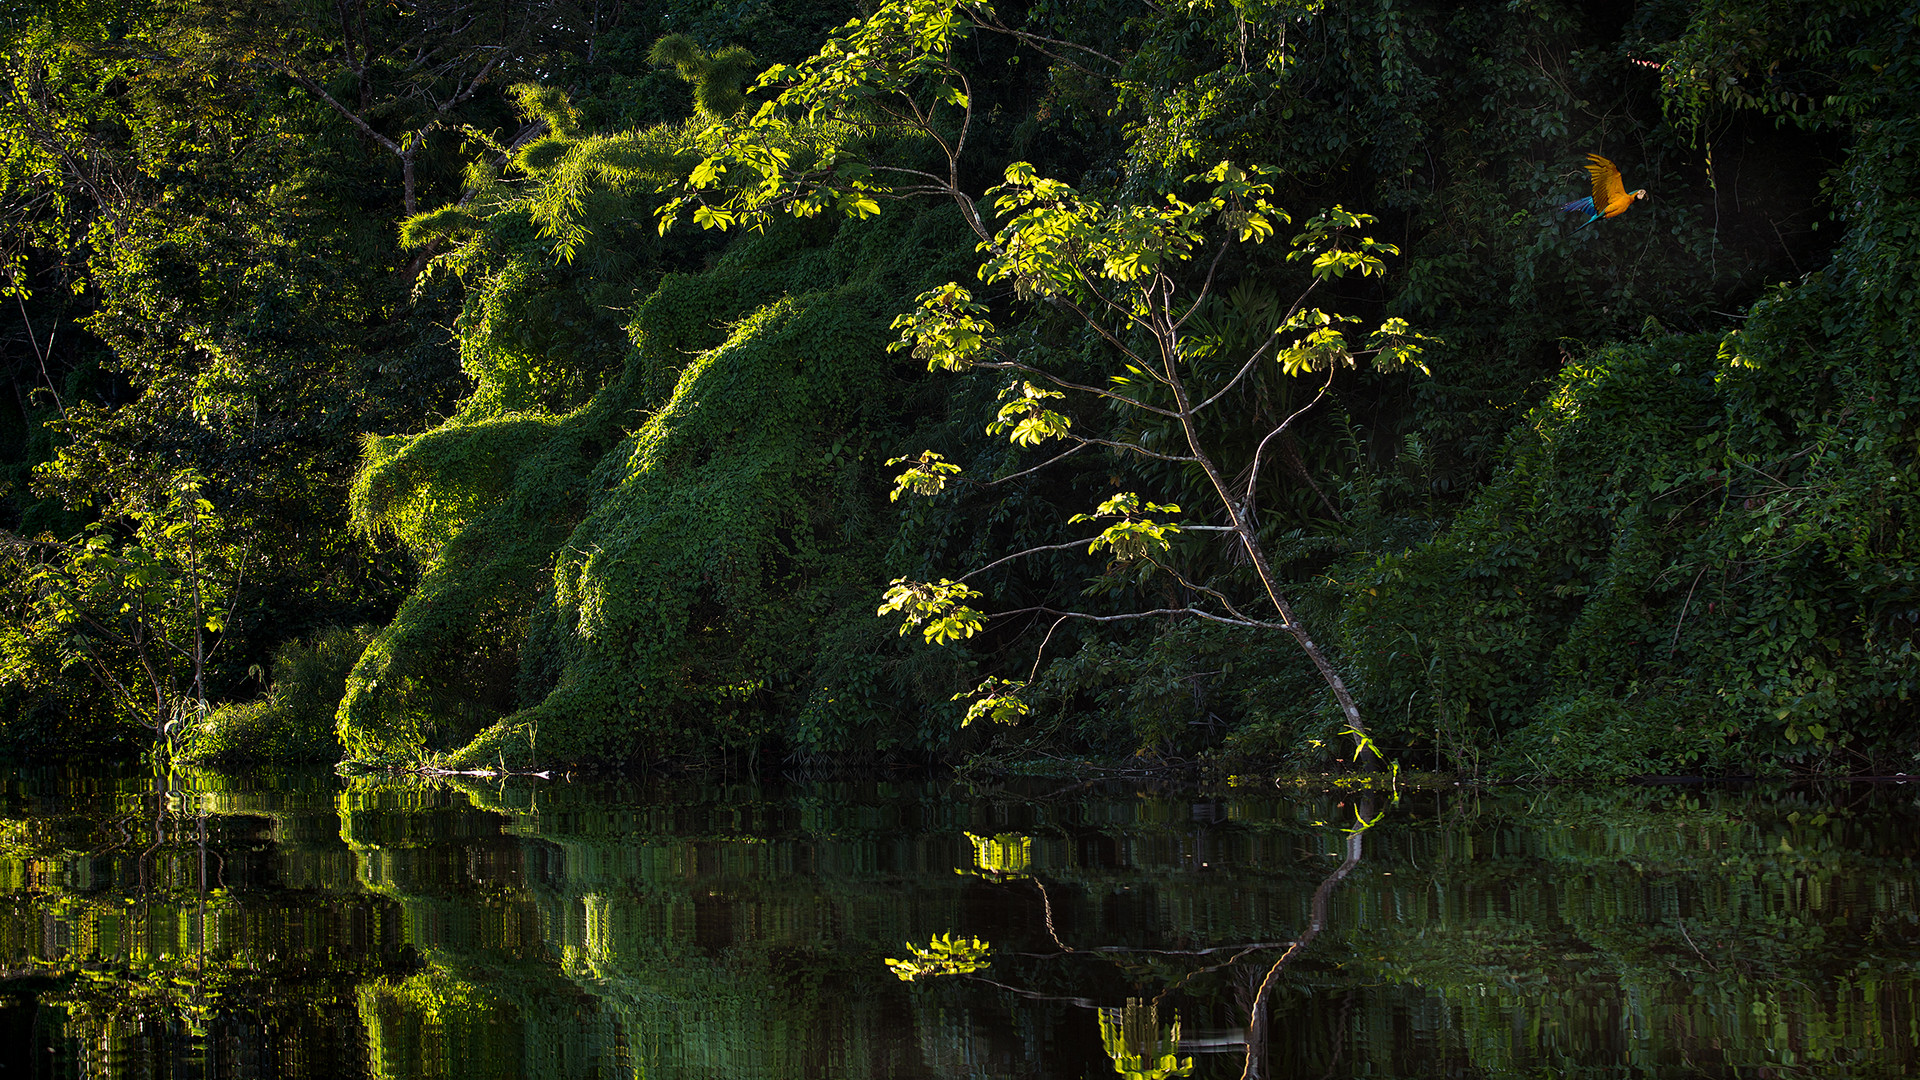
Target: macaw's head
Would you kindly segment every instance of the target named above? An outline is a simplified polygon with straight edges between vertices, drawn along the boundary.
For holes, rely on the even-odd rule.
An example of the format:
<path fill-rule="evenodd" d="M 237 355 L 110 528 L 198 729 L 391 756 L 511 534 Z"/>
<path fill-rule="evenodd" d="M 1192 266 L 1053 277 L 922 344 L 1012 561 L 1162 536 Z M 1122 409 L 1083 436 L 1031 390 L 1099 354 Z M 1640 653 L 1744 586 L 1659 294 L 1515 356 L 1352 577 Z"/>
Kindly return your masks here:
<path fill-rule="evenodd" d="M 1646 189 L 1639 189 L 1630 193 L 1632 198 L 1637 201 L 1646 199 L 1648 196 Z"/>

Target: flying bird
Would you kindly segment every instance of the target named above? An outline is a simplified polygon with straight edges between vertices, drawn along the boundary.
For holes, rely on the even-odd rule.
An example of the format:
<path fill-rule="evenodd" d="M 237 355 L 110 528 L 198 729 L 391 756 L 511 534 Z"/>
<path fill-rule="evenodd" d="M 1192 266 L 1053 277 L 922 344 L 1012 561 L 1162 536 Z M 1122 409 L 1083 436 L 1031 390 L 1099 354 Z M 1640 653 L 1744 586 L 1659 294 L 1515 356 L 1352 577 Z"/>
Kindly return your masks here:
<path fill-rule="evenodd" d="M 1611 161 L 1597 154 L 1588 154 L 1589 163 L 1585 167 L 1591 177 L 1593 195 L 1562 205 L 1564 211 L 1586 213 L 1592 215 L 1575 228 L 1576 232 L 1603 218 L 1614 218 L 1626 212 L 1636 201 L 1648 197 L 1645 189 L 1626 192 L 1619 170 Z"/>

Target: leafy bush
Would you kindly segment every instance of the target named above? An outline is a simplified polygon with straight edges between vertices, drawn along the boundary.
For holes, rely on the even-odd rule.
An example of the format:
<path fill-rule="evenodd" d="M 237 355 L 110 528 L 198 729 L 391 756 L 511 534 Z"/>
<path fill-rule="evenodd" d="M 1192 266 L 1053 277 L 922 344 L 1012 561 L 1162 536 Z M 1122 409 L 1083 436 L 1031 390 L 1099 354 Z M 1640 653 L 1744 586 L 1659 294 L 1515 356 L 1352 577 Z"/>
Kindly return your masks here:
<path fill-rule="evenodd" d="M 270 691 L 255 701 L 225 705 L 214 710 L 193 731 L 178 757 L 182 762 L 219 766 L 246 764 L 283 764 L 339 761 L 343 751 L 334 729 L 334 714 L 350 669 L 373 636 L 371 627 L 337 628 L 322 630 L 305 642 L 294 640 L 281 644 L 272 658 Z"/>

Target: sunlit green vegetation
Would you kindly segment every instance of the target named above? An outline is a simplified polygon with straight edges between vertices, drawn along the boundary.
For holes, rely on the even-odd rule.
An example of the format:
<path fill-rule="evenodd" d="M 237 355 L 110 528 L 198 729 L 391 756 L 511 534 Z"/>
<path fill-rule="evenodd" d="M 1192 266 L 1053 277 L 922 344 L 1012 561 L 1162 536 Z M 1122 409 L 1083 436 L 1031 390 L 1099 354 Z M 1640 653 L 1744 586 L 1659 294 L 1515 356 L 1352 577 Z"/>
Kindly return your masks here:
<path fill-rule="evenodd" d="M 166 759 L 517 769 L 604 763 L 1227 755 L 1319 771 L 1370 758 L 1495 777 L 1916 770 L 1915 415 L 1920 71 L 1911 5 L 1777 0 L 1330 5 L 1304 0 L 1048 3 L 517 4 L 474 20 L 453 0 L 408 5 L 77 1 L 0 13 L 0 347 L 17 406 L 0 414 L 0 743 L 20 754 L 149 750 Z M 1589 152 L 1604 153 L 1651 197 L 1587 229 L 1557 207 L 1585 192 Z"/>

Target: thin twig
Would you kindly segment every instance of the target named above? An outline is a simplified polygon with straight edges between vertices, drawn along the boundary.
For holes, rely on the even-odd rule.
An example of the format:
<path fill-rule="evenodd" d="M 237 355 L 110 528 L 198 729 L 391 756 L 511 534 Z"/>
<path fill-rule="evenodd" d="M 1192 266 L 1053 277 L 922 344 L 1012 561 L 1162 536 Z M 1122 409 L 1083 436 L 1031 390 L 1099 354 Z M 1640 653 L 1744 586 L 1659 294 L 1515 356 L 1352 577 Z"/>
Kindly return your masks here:
<path fill-rule="evenodd" d="M 1287 630 L 1287 624 L 1239 618 L 1231 618 L 1196 607 L 1166 608 L 1104 616 L 1081 612 L 1063 611 L 1043 604 L 990 614 L 984 617 L 990 619 L 1022 614 L 1047 614 L 1094 622 L 1114 622 L 1180 615 L 1190 615 L 1229 625 L 1253 628 Z"/>
<path fill-rule="evenodd" d="M 20 308 L 23 323 L 37 358 L 42 377 L 63 419 L 65 415 L 64 404 L 48 373 L 46 352 L 41 349 L 32 327 L 24 302 L 24 298 L 21 292 L 16 292 L 16 299 Z M 48 348 L 52 347 L 52 337 L 50 333 Z"/>
<path fill-rule="evenodd" d="M 1192 408 L 1196 415 L 1223 397 L 1249 373 L 1268 347 L 1278 341 L 1282 330 L 1277 327 L 1249 357 L 1247 361 L 1231 380 L 1212 395 Z M 1318 286 L 1320 280 L 1316 279 L 1309 283 L 1282 320 L 1280 326 L 1284 329 L 1298 311 L 1308 295 Z"/>
<path fill-rule="evenodd" d="M 996 370 L 1018 370 L 1031 373 L 1047 380 L 1055 386 L 1096 395 L 1169 418 L 1178 418 L 1176 412 L 1096 387 L 1069 382 L 1045 370 L 1015 359 L 995 347 L 992 352 L 1007 359 L 996 361 L 976 361 L 974 367 Z"/>
<path fill-rule="evenodd" d="M 1067 457 L 1084 450 L 1090 444 L 1080 443 L 1068 450 L 1051 458 L 1040 464 L 1010 475 L 986 482 L 977 482 L 976 486 L 984 488 L 1006 483 L 1044 469 Z"/>
<path fill-rule="evenodd" d="M 1096 541 L 1081 539 L 1062 543 L 1033 547 L 1008 555 L 968 572 L 955 581 L 961 582 L 1013 560 L 1044 552 L 1068 549 L 1090 544 Z"/>
<path fill-rule="evenodd" d="M 1267 435 L 1257 447 L 1249 473 L 1244 501 L 1247 515 L 1253 515 L 1255 506 L 1255 496 L 1259 474 L 1260 460 L 1269 442 L 1287 429 L 1293 421 L 1316 405 L 1329 392 L 1336 368 L 1330 364 L 1327 380 L 1311 400 L 1291 414 Z"/>
<path fill-rule="evenodd" d="M 1701 579 L 1710 567 L 1704 564 L 1695 578 L 1683 603 L 1683 607 L 1673 633 L 1669 654 L 1670 658 L 1677 653 L 1677 644 L 1684 621 L 1690 608 L 1691 598 Z"/>
<path fill-rule="evenodd" d="M 1033 666 L 1030 671 L 1028 682 L 1030 685 L 1037 677 L 1038 669 L 1046 647 L 1055 631 L 1066 621 L 1065 616 L 1056 619 L 1041 642 L 1035 653 Z"/>

